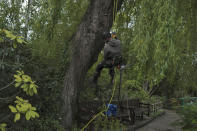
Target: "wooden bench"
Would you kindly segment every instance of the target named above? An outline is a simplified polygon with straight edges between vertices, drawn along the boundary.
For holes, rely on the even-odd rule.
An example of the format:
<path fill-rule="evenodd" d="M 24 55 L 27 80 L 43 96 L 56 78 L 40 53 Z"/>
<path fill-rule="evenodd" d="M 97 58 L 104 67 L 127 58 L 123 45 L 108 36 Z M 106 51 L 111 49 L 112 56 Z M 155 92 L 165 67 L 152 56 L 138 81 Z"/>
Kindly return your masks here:
<path fill-rule="evenodd" d="M 111 104 L 117 105 L 117 113 L 115 117 L 113 116 L 107 117 L 110 119 L 118 118 L 119 119 L 122 121 L 126 121 L 130 123 L 130 124 L 134 124 L 136 119 L 138 118 L 143 119 L 143 115 L 145 115 L 145 114 L 149 116 L 150 112 L 150 106 L 149 104 L 145 104 L 140 102 L 139 99 L 128 99 L 130 100 L 116 101 L 112 100 Z M 88 101 L 84 102 L 81 102 L 79 106 L 79 111 L 83 120 L 83 121 L 87 121 L 91 118 L 89 117 L 92 116 L 96 114 L 102 110 L 105 109 L 107 103 L 108 105 L 109 101 Z"/>
<path fill-rule="evenodd" d="M 158 102 L 157 102 L 153 104 L 149 105 L 151 106 L 150 110 L 151 108 L 151 112 L 155 113 L 160 109 L 163 107 L 163 103 L 160 101 Z"/>
<path fill-rule="evenodd" d="M 87 122 L 90 118 L 91 117 L 98 113 L 106 108 L 106 105 L 110 102 L 108 101 L 98 101 L 94 100 L 96 101 L 92 101 L 80 102 L 79 105 L 79 110 L 82 123 L 84 120 L 84 122 L 86 121 Z M 117 112 L 115 117 L 113 116 L 108 116 L 109 121 L 111 119 L 115 119 L 117 118 L 121 120 L 122 121 L 130 121 L 130 112 L 129 110 L 125 108 L 121 108 L 120 105 L 120 101 L 113 100 L 111 103 L 112 104 L 117 105 Z"/>
<path fill-rule="evenodd" d="M 130 100 L 126 100 L 122 101 L 121 106 L 121 108 L 128 109 L 130 113 L 131 120 L 131 124 L 134 124 L 136 119 L 139 118 L 141 120 L 142 120 L 144 115 L 145 115 L 149 116 L 150 114 L 150 104 L 146 104 L 139 101 L 141 100 L 137 99 L 128 99 Z"/>
<path fill-rule="evenodd" d="M 122 109 L 121 102 L 122 101 L 112 101 L 111 104 L 117 105 L 117 112 L 116 116 L 108 116 L 108 119 L 115 119 L 113 118 L 117 119 L 121 119 L 119 120 L 123 122 L 124 121 L 131 123 L 130 122 L 132 121 L 131 118 L 129 109 L 123 108 Z"/>

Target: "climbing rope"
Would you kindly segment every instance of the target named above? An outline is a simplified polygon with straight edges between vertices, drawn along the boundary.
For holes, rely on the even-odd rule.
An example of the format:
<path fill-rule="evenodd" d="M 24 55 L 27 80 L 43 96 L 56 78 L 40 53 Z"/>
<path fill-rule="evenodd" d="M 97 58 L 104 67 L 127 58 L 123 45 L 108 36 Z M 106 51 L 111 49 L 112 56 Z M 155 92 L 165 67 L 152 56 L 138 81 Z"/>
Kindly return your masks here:
<path fill-rule="evenodd" d="M 89 125 L 89 123 L 90 125 L 92 121 L 98 117 L 98 116 L 103 115 L 103 113 L 108 111 L 109 107 L 109 106 L 111 103 L 115 93 L 116 85 L 116 78 L 114 81 L 114 85 L 112 95 L 111 97 L 108 105 L 107 108 L 101 111 L 92 117 L 93 118 L 88 121 L 88 123 L 79 131 L 84 131 Z M 107 118 L 107 115 L 106 116 Z"/>
<path fill-rule="evenodd" d="M 109 107 L 109 106 L 111 103 L 113 99 L 115 93 L 116 87 L 116 78 L 114 81 L 114 85 L 112 95 L 111 97 L 108 105 L 107 108 L 101 111 L 92 117 L 88 122 L 80 131 L 84 131 L 91 123 L 91 122 L 97 118 L 98 116 L 103 115 L 103 113 L 108 111 Z M 115 21 L 115 16 L 117 12 L 117 6 L 118 0 L 114 0 L 113 13 L 113 21 Z M 118 101 L 120 98 L 119 99 L 120 96 L 120 92 L 121 84 L 122 70 L 126 68 L 126 66 L 122 68 L 120 68 L 120 79 L 119 92 Z M 108 116 L 106 115 L 105 115 L 106 117 Z"/>
<path fill-rule="evenodd" d="M 115 21 L 115 17 L 117 12 L 117 6 L 118 0 L 114 0 L 113 13 L 113 21 Z"/>
<path fill-rule="evenodd" d="M 109 107 L 109 106 L 111 103 L 113 99 L 115 92 L 117 86 L 115 85 L 117 85 L 116 80 L 115 78 L 114 80 L 114 85 L 112 95 L 111 97 L 108 105 L 107 108 L 101 111 L 92 117 L 93 118 L 88 121 L 88 123 L 79 131 L 84 131 L 91 123 L 92 121 L 98 117 L 98 116 L 103 115 L 103 113 L 108 111 Z M 120 92 L 121 84 L 122 74 L 122 70 L 124 70 L 131 66 L 132 66 L 132 64 L 128 64 L 130 65 L 121 66 L 120 71 L 120 79 L 119 88 L 119 92 L 118 101 L 120 98 Z M 119 104 L 120 106 L 120 103 Z M 106 116 L 107 118 L 107 115 Z"/>
<path fill-rule="evenodd" d="M 92 117 L 93 118 L 88 121 L 88 123 L 79 131 L 84 131 L 91 123 L 92 121 L 98 117 L 98 116 L 103 115 L 103 113 L 108 111 L 109 107 L 109 106 L 111 103 L 113 99 L 115 92 L 117 86 L 115 85 L 117 85 L 116 80 L 115 78 L 114 81 L 114 85 L 112 95 L 109 101 L 109 103 L 106 109 L 103 110 L 98 113 Z M 120 70 L 119 68 L 120 72 L 120 79 L 119 88 L 119 92 L 118 101 L 120 98 L 120 92 L 121 84 L 122 74 L 122 70 L 124 70 L 131 66 L 132 66 L 132 64 L 128 64 L 130 65 L 121 66 Z M 120 103 L 119 104 L 120 106 Z M 107 115 L 106 116 L 107 118 Z"/>

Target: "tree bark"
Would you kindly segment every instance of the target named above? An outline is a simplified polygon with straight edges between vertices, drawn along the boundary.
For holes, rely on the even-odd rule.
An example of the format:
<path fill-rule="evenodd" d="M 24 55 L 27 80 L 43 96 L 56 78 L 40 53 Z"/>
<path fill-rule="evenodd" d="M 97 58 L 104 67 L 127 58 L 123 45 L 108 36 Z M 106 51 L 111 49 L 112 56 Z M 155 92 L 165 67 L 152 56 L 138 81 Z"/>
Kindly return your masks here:
<path fill-rule="evenodd" d="M 65 76 L 65 85 L 62 93 L 63 103 L 62 111 L 63 115 L 63 125 L 67 128 L 71 127 L 77 110 L 77 105 L 76 107 L 78 88 L 82 88 L 84 79 L 86 74 L 88 70 L 97 59 L 99 53 L 103 47 L 104 43 L 102 39 L 102 33 L 105 31 L 109 31 L 112 25 L 113 21 L 113 7 L 114 3 L 112 3 L 116 0 L 91 0 L 87 10 L 72 40 L 70 49 L 72 50 L 70 65 Z M 119 10 L 123 0 L 118 0 L 118 8 Z"/>
<path fill-rule="evenodd" d="M 191 45 L 192 43 L 191 48 L 193 52 L 196 52 L 197 50 L 197 36 L 196 38 L 197 34 L 197 0 L 191 0 Z"/>

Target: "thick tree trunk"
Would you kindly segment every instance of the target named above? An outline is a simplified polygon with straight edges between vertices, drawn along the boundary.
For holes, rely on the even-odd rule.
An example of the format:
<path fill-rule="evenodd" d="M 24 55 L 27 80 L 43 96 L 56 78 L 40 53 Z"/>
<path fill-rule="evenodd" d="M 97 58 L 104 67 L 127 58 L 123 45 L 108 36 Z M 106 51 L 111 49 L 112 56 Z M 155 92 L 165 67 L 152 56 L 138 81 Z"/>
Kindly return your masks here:
<path fill-rule="evenodd" d="M 82 87 L 83 83 L 86 73 L 93 63 L 96 62 L 99 53 L 103 47 L 104 43 L 102 39 L 102 33 L 105 31 L 109 31 L 112 25 L 113 21 L 113 7 L 114 3 L 112 3 L 116 0 L 91 0 L 90 4 L 74 37 L 73 37 L 71 46 L 72 54 L 69 68 L 66 74 L 65 79 L 65 85 L 62 94 L 63 101 L 64 101 L 62 109 L 63 115 L 63 125 L 66 127 L 71 127 L 72 123 L 74 119 L 73 119 L 77 110 L 76 104 L 77 96 L 78 89 Z M 118 8 L 120 8 L 120 6 L 123 0 L 118 0 Z"/>
<path fill-rule="evenodd" d="M 197 34 L 197 0 L 192 0 L 191 3 L 191 45 L 192 43 L 191 48 L 193 52 L 196 52 L 197 50 L 197 36 L 196 38 Z"/>

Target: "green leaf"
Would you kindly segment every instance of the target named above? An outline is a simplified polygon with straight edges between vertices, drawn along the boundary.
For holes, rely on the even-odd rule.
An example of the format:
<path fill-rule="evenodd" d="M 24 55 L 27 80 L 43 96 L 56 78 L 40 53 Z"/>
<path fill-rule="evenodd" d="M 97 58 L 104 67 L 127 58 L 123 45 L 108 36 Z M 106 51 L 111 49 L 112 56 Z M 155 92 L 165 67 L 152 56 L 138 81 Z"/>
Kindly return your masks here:
<path fill-rule="evenodd" d="M 33 89 L 33 90 L 35 94 L 37 94 L 37 90 L 34 86 Z"/>
<path fill-rule="evenodd" d="M 35 84 L 35 88 L 38 88 L 37 84 L 36 86 Z"/>
<path fill-rule="evenodd" d="M 30 82 L 31 81 L 31 77 L 30 77 L 27 75 L 22 75 L 22 79 L 26 82 Z"/>
<path fill-rule="evenodd" d="M 17 104 L 22 103 L 18 100 L 15 100 L 16 105 Z"/>
<path fill-rule="evenodd" d="M 39 114 L 36 112 L 35 111 L 31 111 L 31 115 L 33 118 L 38 117 L 39 117 Z"/>
<path fill-rule="evenodd" d="M 36 107 L 32 107 L 31 110 L 34 111 L 36 110 Z"/>
<path fill-rule="evenodd" d="M 14 35 L 9 31 L 4 29 L 3 31 L 5 32 L 6 36 L 7 37 L 11 39 L 11 40 L 16 39 L 16 36 Z"/>
<path fill-rule="evenodd" d="M 28 88 L 23 88 L 23 91 L 26 92 L 27 92 Z"/>
<path fill-rule="evenodd" d="M 16 82 L 21 82 L 23 80 L 20 78 L 15 79 Z"/>
<path fill-rule="evenodd" d="M 34 93 L 33 89 L 31 89 L 29 88 L 26 93 L 27 93 L 27 95 L 33 96 L 34 94 Z"/>
<path fill-rule="evenodd" d="M 22 39 L 18 39 L 17 37 L 17 42 L 21 44 L 23 43 L 23 40 Z"/>
<path fill-rule="evenodd" d="M 39 115 L 36 111 L 35 113 L 35 116 L 38 117 L 39 117 Z"/>
<path fill-rule="evenodd" d="M 14 76 L 16 79 L 21 77 L 17 75 L 14 75 Z"/>
<path fill-rule="evenodd" d="M 21 82 L 22 80 L 20 76 L 16 75 L 14 75 L 16 83 L 17 82 Z"/>
<path fill-rule="evenodd" d="M 11 112 L 16 113 L 17 111 L 15 107 L 11 105 L 9 105 L 9 109 L 10 107 Z"/>
<path fill-rule="evenodd" d="M 17 45 L 14 41 L 13 46 L 13 48 L 17 48 Z"/>
<path fill-rule="evenodd" d="M 6 123 L 2 123 L 0 126 L 2 127 L 6 127 L 8 125 Z"/>
<path fill-rule="evenodd" d="M 30 85 L 30 89 L 36 86 L 34 85 L 36 84 L 31 83 Z"/>
<path fill-rule="evenodd" d="M 28 84 L 24 84 L 20 87 L 23 88 L 25 88 L 23 89 L 28 88 Z"/>
<path fill-rule="evenodd" d="M 34 93 L 32 89 L 29 90 L 29 95 L 32 96 L 33 96 Z"/>
<path fill-rule="evenodd" d="M 21 84 L 21 82 L 17 83 L 15 83 L 15 87 L 19 87 Z"/>
<path fill-rule="evenodd" d="M 21 106 L 19 106 L 19 104 L 18 105 L 16 105 L 16 108 L 18 111 L 21 112 Z M 20 103 L 21 104 L 21 103 Z"/>
<path fill-rule="evenodd" d="M 22 71 L 17 71 L 19 70 L 15 71 L 19 74 L 17 75 L 23 75 L 25 73 Z"/>
<path fill-rule="evenodd" d="M 28 104 L 22 104 L 21 109 L 22 112 L 26 112 L 29 108 Z"/>
<path fill-rule="evenodd" d="M 20 118 L 20 113 L 16 113 L 14 120 L 14 122 L 18 121 Z"/>
<path fill-rule="evenodd" d="M 31 111 L 31 114 L 34 119 L 36 116 L 35 112 L 33 111 Z"/>
<path fill-rule="evenodd" d="M 26 100 L 23 100 L 24 103 L 28 103 L 30 101 Z"/>
<path fill-rule="evenodd" d="M 6 128 L 7 124 L 3 123 L 1 124 L 0 125 L 0 131 L 6 131 L 5 126 Z"/>
<path fill-rule="evenodd" d="M 31 118 L 31 111 L 28 111 L 25 116 L 27 121 L 28 120 Z"/>
<path fill-rule="evenodd" d="M 16 99 L 22 102 L 25 101 L 20 97 L 16 96 Z"/>

